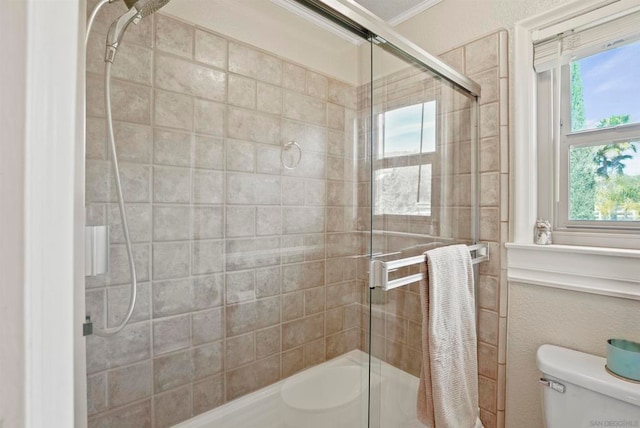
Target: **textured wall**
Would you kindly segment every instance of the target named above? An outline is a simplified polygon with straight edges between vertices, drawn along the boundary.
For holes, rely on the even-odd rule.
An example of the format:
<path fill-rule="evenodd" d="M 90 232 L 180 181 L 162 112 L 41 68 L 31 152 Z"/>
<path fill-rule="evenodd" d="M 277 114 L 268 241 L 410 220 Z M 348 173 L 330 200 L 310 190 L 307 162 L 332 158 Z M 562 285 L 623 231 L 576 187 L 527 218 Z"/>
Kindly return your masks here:
<path fill-rule="evenodd" d="M 12 60 L 0 67 L 0 159 L 0 232 L 1 239 L 0 250 L 0 322 L 4 327 L 0 333 L 0 380 L 0 427 L 21 427 L 24 423 L 24 393 L 25 389 L 24 366 L 24 270 L 25 266 L 24 247 L 24 218 L 26 214 L 24 207 L 25 133 L 26 92 L 27 2 L 2 1 L 0 3 L 0 35 L 3 39 L 12 41 L 6 45 L 6 52 Z"/>
<path fill-rule="evenodd" d="M 517 21 L 527 18 L 561 5 L 572 0 L 446 0 L 406 21 L 400 24 L 396 28 L 399 32 L 430 52 L 444 52 L 501 28 L 511 30 Z"/>
<path fill-rule="evenodd" d="M 518 283 L 511 283 L 509 291 L 509 323 L 507 387 L 507 412 L 506 427 L 539 428 L 543 426 L 539 385 L 537 381 L 540 375 L 536 365 L 536 352 L 539 346 L 546 343 L 565 347 L 601 356 L 606 356 L 606 340 L 613 337 L 620 337 L 640 342 L 640 302 L 631 300 Z"/>
<path fill-rule="evenodd" d="M 88 399 L 90 426 L 169 426 L 352 349 L 360 343 L 360 322 L 355 281 L 357 240 L 351 238 L 354 199 L 352 147 L 356 88 L 265 52 L 159 14 L 130 28 L 114 65 L 112 101 L 123 184 L 137 268 L 139 298 L 130 326 L 110 340 L 92 336 L 87 341 Z M 97 327 L 117 325 L 126 310 L 129 297 L 129 274 L 105 137 L 101 56 L 106 25 L 118 12 L 111 8 L 98 21 L 91 39 L 87 69 L 87 188 L 88 224 L 111 224 L 110 274 L 87 280 L 87 309 Z M 296 139 L 303 149 L 302 163 L 291 171 L 280 166 L 281 143 Z"/>

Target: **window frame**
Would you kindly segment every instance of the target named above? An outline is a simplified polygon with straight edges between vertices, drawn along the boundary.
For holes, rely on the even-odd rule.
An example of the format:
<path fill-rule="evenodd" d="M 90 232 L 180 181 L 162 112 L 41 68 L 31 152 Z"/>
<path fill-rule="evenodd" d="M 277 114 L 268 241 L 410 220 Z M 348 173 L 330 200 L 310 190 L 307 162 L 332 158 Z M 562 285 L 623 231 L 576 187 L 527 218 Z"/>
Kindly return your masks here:
<path fill-rule="evenodd" d="M 603 19 L 616 14 L 640 10 L 640 0 L 621 0 L 615 3 L 608 3 L 601 0 L 584 0 L 580 2 L 571 2 L 549 11 L 521 20 L 514 25 L 512 51 L 514 55 L 510 71 L 511 117 L 509 179 L 509 208 L 510 236 L 505 251 L 501 255 L 507 268 L 507 278 L 510 283 L 517 283 L 575 291 L 577 298 L 585 293 L 628 299 L 640 300 L 640 278 L 638 274 L 638 261 L 640 257 L 640 240 L 636 234 L 620 233 L 571 232 L 553 231 L 554 245 L 534 245 L 534 227 L 539 206 L 538 195 L 543 193 L 551 202 L 554 195 L 538 184 L 541 174 L 534 159 L 552 159 L 553 153 L 545 153 L 537 139 L 551 133 L 551 127 L 547 128 L 543 135 L 538 135 L 536 118 L 540 115 L 535 101 L 538 87 L 537 74 L 534 70 L 534 43 L 562 32 L 576 22 L 590 22 L 594 18 Z M 560 236 L 571 245 L 558 245 Z"/>
<path fill-rule="evenodd" d="M 376 115 L 378 141 L 375 153 L 380 154 L 375 157 L 373 162 L 374 178 L 377 171 L 386 169 L 415 166 L 431 166 L 431 179 L 433 179 L 433 164 L 438 161 L 439 151 L 439 138 L 442 127 L 439 118 L 441 106 L 441 96 L 434 94 L 426 99 L 416 103 L 406 103 L 390 106 Z M 416 105 L 425 104 L 431 102 L 435 103 L 434 113 L 435 121 L 435 139 L 434 150 L 431 152 L 420 152 L 406 155 L 394 156 L 384 156 L 385 142 L 385 114 L 392 111 Z M 376 202 L 375 199 L 376 193 L 373 194 L 374 199 L 372 202 L 374 216 L 380 218 L 398 219 L 404 217 L 418 219 L 429 222 L 434 219 L 433 204 L 433 184 L 430 192 L 429 211 L 429 215 L 416 214 L 382 213 L 375 213 Z"/>
<path fill-rule="evenodd" d="M 537 139 L 537 217 L 550 220 L 554 230 L 554 242 L 562 244 L 599 246 L 606 241 L 606 246 L 629 248 L 631 242 L 627 239 L 617 239 L 622 235 L 640 235 L 640 221 L 569 220 L 569 178 L 570 174 L 569 153 L 572 147 L 587 147 L 626 141 L 640 140 L 640 123 L 628 124 L 605 128 L 571 131 L 571 119 L 570 62 L 564 61 L 550 70 L 535 74 L 535 91 L 534 98 L 537 111 L 537 120 L 535 124 Z M 581 52 L 576 52 L 573 60 L 597 54 L 606 50 L 585 49 Z M 631 243 L 631 247 L 640 249 L 640 243 Z M 635 43 L 638 39 L 632 39 L 627 43 Z M 605 238 L 603 242 L 598 242 L 600 238 Z"/>

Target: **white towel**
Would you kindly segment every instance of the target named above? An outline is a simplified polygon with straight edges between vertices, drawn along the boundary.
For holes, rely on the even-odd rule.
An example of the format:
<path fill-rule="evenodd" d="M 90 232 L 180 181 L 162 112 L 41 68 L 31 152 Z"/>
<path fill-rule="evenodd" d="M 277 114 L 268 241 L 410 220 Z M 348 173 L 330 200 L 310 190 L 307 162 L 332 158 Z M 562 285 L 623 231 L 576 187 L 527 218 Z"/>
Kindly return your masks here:
<path fill-rule="evenodd" d="M 430 428 L 474 428 L 482 427 L 479 417 L 478 396 L 477 351 L 474 286 L 472 265 L 468 247 L 464 245 L 454 245 L 427 251 L 427 280 L 420 285 L 423 320 L 423 353 L 422 370 L 418 395 L 418 418 Z"/>

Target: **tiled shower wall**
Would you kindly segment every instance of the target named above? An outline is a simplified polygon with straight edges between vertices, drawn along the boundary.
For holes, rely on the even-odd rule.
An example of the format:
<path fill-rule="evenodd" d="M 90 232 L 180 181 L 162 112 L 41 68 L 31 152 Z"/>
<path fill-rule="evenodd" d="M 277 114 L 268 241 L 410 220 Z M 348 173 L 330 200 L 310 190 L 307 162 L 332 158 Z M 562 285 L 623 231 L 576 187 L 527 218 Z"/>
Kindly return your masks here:
<path fill-rule="evenodd" d="M 113 67 L 112 100 L 117 146 L 138 276 L 138 300 L 131 324 L 115 337 L 106 339 L 94 336 L 87 338 L 88 401 L 90 427 L 166 427 L 357 347 L 360 342 L 360 312 L 357 308 L 356 267 L 359 241 L 355 226 L 357 200 L 353 148 L 356 95 L 354 87 L 246 45 L 157 13 L 128 30 Z M 88 225 L 111 224 L 109 274 L 87 279 L 87 311 L 97 328 L 119 324 L 129 300 L 129 272 L 105 136 L 102 57 L 107 26 L 122 10 L 115 5 L 98 18 L 89 44 L 87 83 L 87 172 L 86 193 Z M 295 139 L 303 149 L 299 167 L 288 171 L 281 164 L 282 144 Z M 294 151 L 284 152 L 285 162 L 295 161 Z"/>
<path fill-rule="evenodd" d="M 481 416 L 485 428 L 504 427 L 506 359 L 506 318 L 507 302 L 506 257 L 504 246 L 508 239 L 509 128 L 508 61 L 507 32 L 503 30 L 488 35 L 442 55 L 444 60 L 479 83 L 482 88 L 482 95 L 479 99 L 480 225 L 480 240 L 489 243 L 491 258 L 489 262 L 480 264 L 478 287 L 479 324 L 478 335 L 479 381 Z"/>
<path fill-rule="evenodd" d="M 482 85 L 482 95 L 479 99 L 479 133 L 480 207 L 479 232 L 481 241 L 489 243 L 491 260 L 479 265 L 478 292 L 478 335 L 479 385 L 481 416 L 485 428 L 504 427 L 505 360 L 507 291 L 504 245 L 508 238 L 508 97 L 507 32 L 500 31 L 443 54 L 442 59 Z M 433 235 L 433 240 L 441 242 L 447 239 L 469 239 L 471 235 L 470 196 L 470 109 L 464 98 L 441 83 L 436 83 L 424 73 L 407 69 L 374 84 L 374 105 L 382 112 L 440 97 L 441 113 L 446 119 L 443 123 L 444 133 L 439 136 L 440 151 L 446 153 L 439 164 L 433 164 L 433 196 L 434 206 L 432 219 L 422 220 L 414 216 L 374 216 L 374 229 L 385 232 L 374 237 L 374 252 L 386 253 L 402 251 L 398 258 L 419 254 L 428 249 L 430 238 L 409 236 L 405 233 Z M 419 288 L 415 284 L 385 293 L 376 290 L 372 298 L 372 349 L 376 356 L 416 376 L 420 375 L 421 341 L 421 320 Z M 361 158 L 359 200 L 363 218 L 369 204 L 368 159 Z M 362 349 L 368 349 L 368 309 L 363 306 L 363 324 Z M 359 280 L 364 302 L 368 295 L 366 266 L 361 265 Z M 370 101 L 370 87 L 364 87 L 359 91 L 360 107 L 365 111 Z M 408 159 L 396 158 L 376 167 L 401 166 Z M 363 253 L 369 248 L 368 237 L 363 239 Z M 449 185 L 443 185 L 439 179 L 449 176 Z M 362 222 L 359 230 L 367 230 L 368 223 Z M 367 129 L 360 127 L 361 137 L 367 135 Z M 442 217 L 435 216 L 441 207 Z"/>

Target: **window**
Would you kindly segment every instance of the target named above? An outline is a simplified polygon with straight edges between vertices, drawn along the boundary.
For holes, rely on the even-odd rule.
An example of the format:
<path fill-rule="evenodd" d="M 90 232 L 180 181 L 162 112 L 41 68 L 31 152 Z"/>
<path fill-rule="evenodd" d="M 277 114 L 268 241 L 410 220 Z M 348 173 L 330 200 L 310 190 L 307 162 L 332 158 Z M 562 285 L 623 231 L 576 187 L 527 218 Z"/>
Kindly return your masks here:
<path fill-rule="evenodd" d="M 629 231 L 640 232 L 640 80 L 637 75 L 640 64 L 640 15 L 633 14 L 595 26 L 565 32 L 534 47 L 534 61 L 538 77 L 538 137 L 539 171 L 544 172 L 539 175 L 539 217 L 553 219 L 554 228 L 559 231 Z"/>
<path fill-rule="evenodd" d="M 390 110 L 378 116 L 379 136 L 375 174 L 375 215 L 408 215 L 431 216 L 431 185 L 433 156 L 436 150 L 436 100 Z"/>

